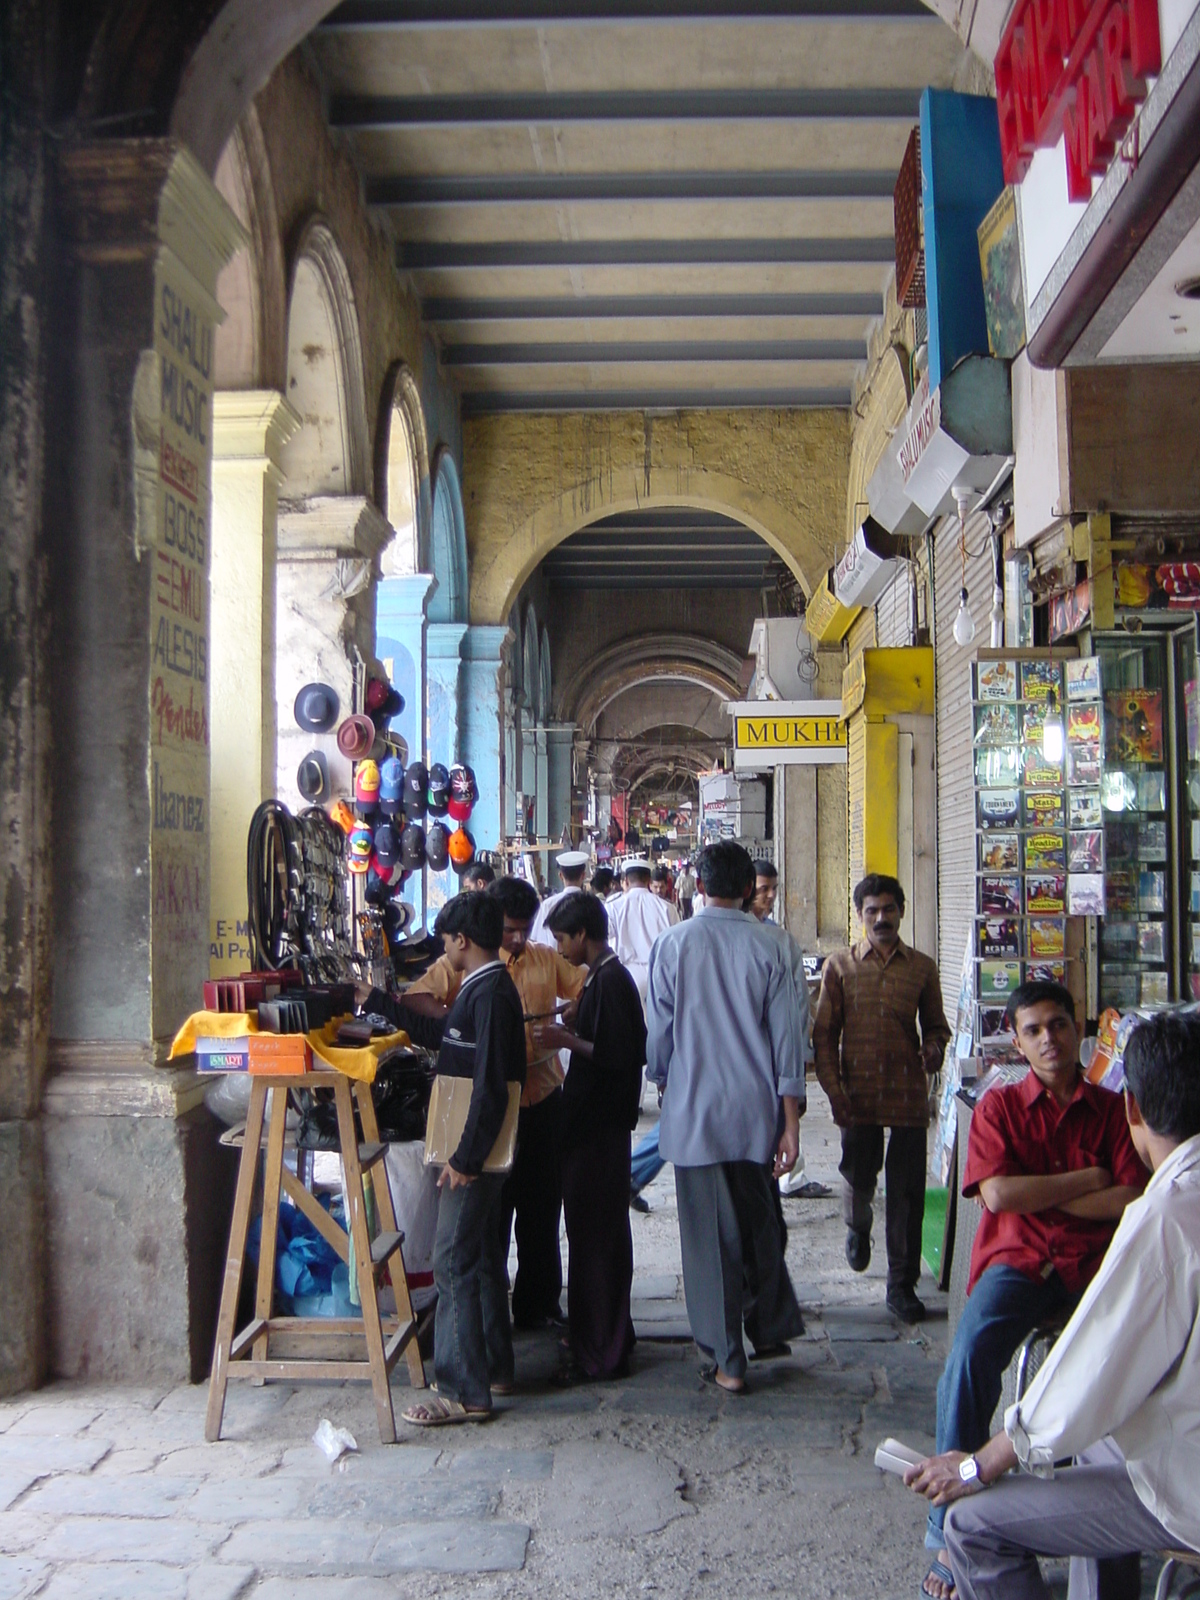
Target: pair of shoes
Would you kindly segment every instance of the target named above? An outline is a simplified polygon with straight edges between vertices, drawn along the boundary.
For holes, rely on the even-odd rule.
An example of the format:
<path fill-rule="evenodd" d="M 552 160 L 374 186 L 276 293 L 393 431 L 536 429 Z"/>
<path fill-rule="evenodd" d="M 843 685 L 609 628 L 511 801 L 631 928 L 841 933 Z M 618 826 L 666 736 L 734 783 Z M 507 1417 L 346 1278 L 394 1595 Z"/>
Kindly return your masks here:
<path fill-rule="evenodd" d="M 888 1289 L 886 1296 L 887 1309 L 902 1322 L 912 1325 L 925 1319 L 926 1308 L 911 1287 Z"/>
<path fill-rule="evenodd" d="M 848 1264 L 856 1272 L 863 1272 L 869 1267 L 871 1256 L 871 1231 L 847 1228 L 845 1251 Z"/>
<path fill-rule="evenodd" d="M 631 1209 L 641 1214 L 648 1214 L 651 1210 L 649 1203 L 636 1191 L 631 1191 L 630 1200 L 629 1204 Z"/>

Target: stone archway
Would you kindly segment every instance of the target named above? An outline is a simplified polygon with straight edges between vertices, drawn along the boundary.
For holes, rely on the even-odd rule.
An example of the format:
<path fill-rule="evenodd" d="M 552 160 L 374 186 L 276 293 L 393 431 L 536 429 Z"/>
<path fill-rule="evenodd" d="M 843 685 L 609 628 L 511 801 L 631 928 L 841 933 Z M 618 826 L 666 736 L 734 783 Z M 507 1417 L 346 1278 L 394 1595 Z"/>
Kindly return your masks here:
<path fill-rule="evenodd" d="M 427 430 L 417 384 L 411 370 L 402 362 L 395 362 L 385 378 L 376 437 L 374 474 L 375 500 L 396 532 L 380 558 L 382 577 L 409 576 L 426 569 L 430 540 L 431 495 Z"/>
<path fill-rule="evenodd" d="M 758 534 L 783 560 L 809 595 L 830 565 L 842 532 L 850 441 L 849 413 L 815 408 L 808 411 L 541 416 L 513 415 L 477 419 L 464 426 L 464 473 L 471 488 L 467 531 L 471 562 L 471 616 L 477 622 L 500 622 L 537 564 L 564 539 L 606 516 L 653 507 L 688 507 L 730 515 Z M 513 460 L 523 462 L 520 474 L 510 471 Z"/>
<path fill-rule="evenodd" d="M 728 700 L 738 695 L 737 679 L 743 660 L 733 651 L 701 636 L 662 633 L 618 642 L 589 660 L 562 689 L 559 696 L 562 719 L 575 724 L 586 734 L 591 730 L 607 706 L 631 688 L 645 683 L 674 681 L 694 684 Z"/>

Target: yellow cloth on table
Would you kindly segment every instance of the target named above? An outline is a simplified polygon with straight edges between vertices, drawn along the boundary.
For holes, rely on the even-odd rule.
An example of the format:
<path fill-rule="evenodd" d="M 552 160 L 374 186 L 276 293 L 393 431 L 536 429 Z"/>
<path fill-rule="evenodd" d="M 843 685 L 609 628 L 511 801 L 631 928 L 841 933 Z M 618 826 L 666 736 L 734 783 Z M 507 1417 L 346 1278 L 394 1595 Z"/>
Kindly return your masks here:
<path fill-rule="evenodd" d="M 351 1048 L 337 1047 L 336 1042 L 337 1033 L 343 1019 L 333 1019 L 320 1030 L 308 1033 L 307 1038 L 315 1058 L 350 1078 L 369 1083 L 374 1081 L 380 1057 L 392 1050 L 410 1045 L 409 1035 L 402 1031 L 373 1038 L 367 1046 Z M 225 1039 L 246 1037 L 260 1032 L 255 1014 L 202 1011 L 191 1014 L 177 1033 L 170 1049 L 170 1059 L 193 1053 L 199 1038 L 218 1038 Z"/>

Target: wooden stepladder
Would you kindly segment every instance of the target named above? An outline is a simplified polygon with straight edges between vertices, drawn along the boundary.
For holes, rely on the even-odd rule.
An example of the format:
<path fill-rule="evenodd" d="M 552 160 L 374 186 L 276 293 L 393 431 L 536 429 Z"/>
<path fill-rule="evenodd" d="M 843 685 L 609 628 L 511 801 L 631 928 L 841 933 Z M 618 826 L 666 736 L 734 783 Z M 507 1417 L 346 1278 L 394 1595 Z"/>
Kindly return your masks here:
<path fill-rule="evenodd" d="M 264 1074 L 253 1079 L 238 1178 L 210 1381 L 205 1432 L 208 1441 L 219 1440 L 229 1380 L 361 1380 L 372 1384 L 382 1443 L 396 1441 L 389 1376 L 400 1355 L 406 1355 L 412 1387 L 425 1388 L 425 1375 L 417 1344 L 417 1325 L 407 1287 L 402 1246 L 384 1166 L 387 1144 L 380 1143 L 370 1087 L 329 1069 L 294 1075 Z M 353 1239 L 362 1318 L 278 1317 L 272 1315 L 280 1193 L 285 1192 L 341 1258 L 349 1264 Z M 333 1088 L 349 1211 L 349 1231 L 343 1230 L 283 1162 L 289 1089 Z M 271 1102 L 266 1144 L 256 1306 L 254 1318 L 236 1335 L 235 1326 L 268 1095 Z M 378 1301 L 378 1276 L 389 1265 L 396 1299 L 397 1316 L 381 1319 Z M 380 1231 L 373 1241 L 369 1236 L 363 1178 L 371 1182 Z M 354 1116 L 357 1101 L 365 1142 L 358 1141 Z"/>

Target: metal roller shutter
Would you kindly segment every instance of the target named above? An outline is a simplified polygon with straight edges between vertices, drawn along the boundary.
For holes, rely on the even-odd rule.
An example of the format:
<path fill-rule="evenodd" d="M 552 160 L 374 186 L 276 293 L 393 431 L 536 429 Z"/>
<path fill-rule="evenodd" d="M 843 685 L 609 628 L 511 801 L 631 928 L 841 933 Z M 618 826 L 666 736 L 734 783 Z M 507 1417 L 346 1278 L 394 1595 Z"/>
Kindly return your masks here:
<path fill-rule="evenodd" d="M 977 645 L 987 645 L 994 578 L 990 525 L 985 514 L 967 518 L 967 581 L 969 607 L 975 623 L 975 641 L 966 648 L 957 645 L 952 632 L 959 605 L 962 577 L 958 517 L 945 517 L 935 532 L 934 557 L 936 696 L 938 892 L 938 961 L 945 1004 L 952 1013 L 957 996 L 967 938 L 972 935 L 975 906 L 975 821 L 972 744 L 971 669 Z"/>
<path fill-rule="evenodd" d="M 912 587 L 908 563 L 903 563 L 895 577 L 876 603 L 876 630 L 877 642 L 880 647 L 907 647 L 913 643 L 912 610 Z"/>

